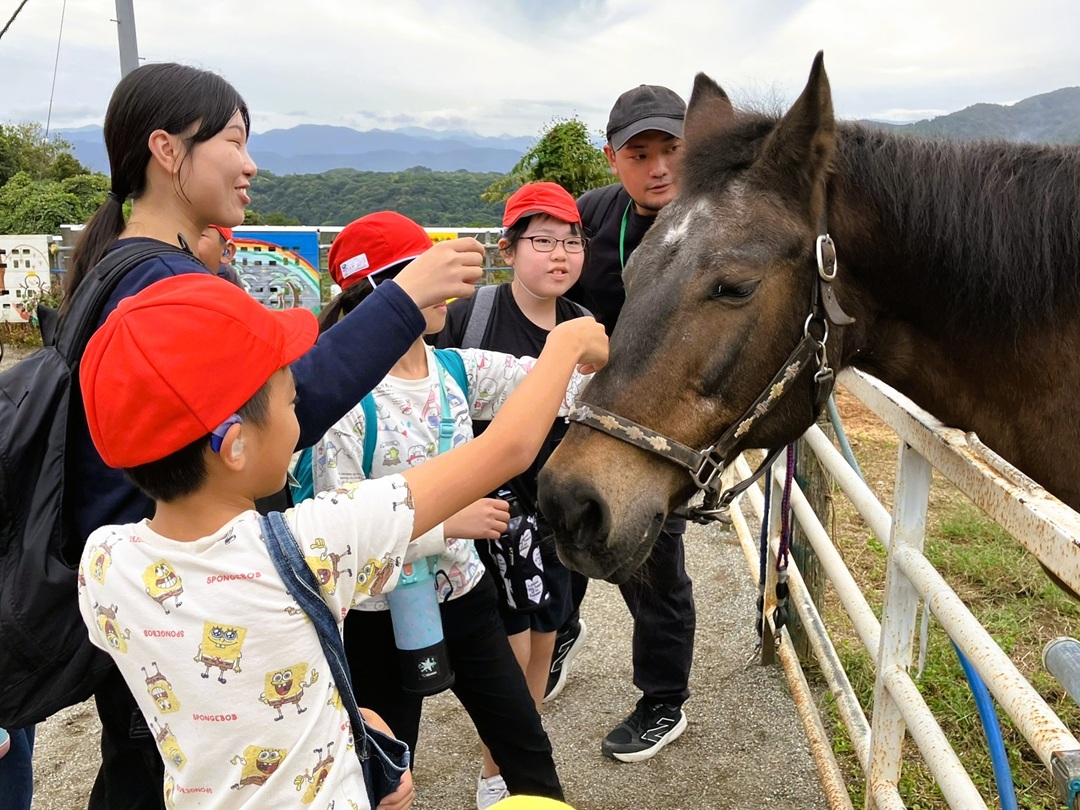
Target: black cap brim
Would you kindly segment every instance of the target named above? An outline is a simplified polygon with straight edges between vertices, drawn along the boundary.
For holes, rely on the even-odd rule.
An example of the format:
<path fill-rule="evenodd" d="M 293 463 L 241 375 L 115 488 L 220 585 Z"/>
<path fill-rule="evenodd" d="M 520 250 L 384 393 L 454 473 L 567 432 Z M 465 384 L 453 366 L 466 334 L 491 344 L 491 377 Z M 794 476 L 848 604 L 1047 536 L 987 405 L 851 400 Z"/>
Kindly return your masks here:
<path fill-rule="evenodd" d="M 684 119 L 665 116 L 655 116 L 638 120 L 614 132 L 610 133 L 609 138 L 610 145 L 616 151 L 622 148 L 628 140 L 641 133 L 650 130 L 655 130 L 667 133 L 678 138 L 684 138 Z"/>

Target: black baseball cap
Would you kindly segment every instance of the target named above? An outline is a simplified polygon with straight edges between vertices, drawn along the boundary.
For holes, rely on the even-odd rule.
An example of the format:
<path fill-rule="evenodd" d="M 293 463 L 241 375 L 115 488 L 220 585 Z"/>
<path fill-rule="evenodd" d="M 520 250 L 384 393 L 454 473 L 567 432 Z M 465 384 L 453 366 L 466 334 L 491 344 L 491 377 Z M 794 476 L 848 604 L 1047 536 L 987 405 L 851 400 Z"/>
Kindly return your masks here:
<path fill-rule="evenodd" d="M 608 142 L 616 151 L 622 148 L 629 139 L 642 132 L 649 130 L 658 130 L 682 139 L 684 132 L 684 123 L 686 104 L 681 97 L 666 87 L 643 84 L 622 94 L 617 100 L 611 111 L 606 130 Z"/>

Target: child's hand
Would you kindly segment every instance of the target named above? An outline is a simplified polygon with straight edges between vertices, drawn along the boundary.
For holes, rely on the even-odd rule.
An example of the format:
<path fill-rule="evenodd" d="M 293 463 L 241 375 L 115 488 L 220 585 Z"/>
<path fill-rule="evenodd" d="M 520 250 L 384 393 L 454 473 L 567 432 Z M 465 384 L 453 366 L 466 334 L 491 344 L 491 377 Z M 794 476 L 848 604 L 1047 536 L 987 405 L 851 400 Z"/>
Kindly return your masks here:
<path fill-rule="evenodd" d="M 503 500 L 491 498 L 483 498 L 476 501 L 449 518 L 444 523 L 444 533 L 445 537 L 494 540 L 507 530 L 509 518 L 509 504 Z"/>
<path fill-rule="evenodd" d="M 473 285 L 482 275 L 485 256 L 483 246 L 474 238 L 459 238 L 438 243 L 409 264 L 394 280 L 408 294 L 420 309 L 444 302 L 451 298 L 470 297 L 474 291 Z"/>
<path fill-rule="evenodd" d="M 411 770 L 410 768 L 403 773 L 398 789 L 381 800 L 376 810 L 408 810 L 412 805 L 415 798 Z"/>
<path fill-rule="evenodd" d="M 603 326 L 592 318 L 576 318 L 559 324 L 549 333 L 548 342 L 554 338 L 565 341 L 578 355 L 578 371 L 582 374 L 590 374 L 600 370 L 608 363 L 608 339 Z"/>

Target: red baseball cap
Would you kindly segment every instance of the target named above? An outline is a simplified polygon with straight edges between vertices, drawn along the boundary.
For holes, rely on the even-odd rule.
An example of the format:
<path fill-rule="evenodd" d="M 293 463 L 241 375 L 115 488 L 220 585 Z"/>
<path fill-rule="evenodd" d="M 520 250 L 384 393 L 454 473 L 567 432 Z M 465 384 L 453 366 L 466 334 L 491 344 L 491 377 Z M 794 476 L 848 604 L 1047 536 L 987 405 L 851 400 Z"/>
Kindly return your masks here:
<path fill-rule="evenodd" d="M 522 186 L 507 200 L 503 219 L 503 227 L 511 227 L 523 216 L 544 213 L 568 223 L 581 223 L 581 218 L 574 198 L 558 184 L 551 182 L 534 182 Z"/>
<path fill-rule="evenodd" d="M 220 235 L 225 241 L 229 241 L 233 239 L 233 233 L 232 229 L 217 225 L 210 225 L 209 227 L 213 228 L 218 231 Z"/>
<path fill-rule="evenodd" d="M 397 264 L 414 259 L 432 247 L 432 240 L 423 227 L 407 217 L 392 211 L 383 211 L 365 215 L 346 226 L 332 243 L 329 252 L 329 271 L 335 283 L 344 289 L 363 279 L 371 277 Z"/>
<path fill-rule="evenodd" d="M 269 310 L 239 287 L 213 275 L 196 273 L 168 277 L 121 301 L 87 345 L 78 372 L 90 434 L 101 457 L 109 467 L 130 468 L 164 458 L 214 430 L 245 403 L 277 372 L 301 356 L 314 344 L 319 330 L 313 313 L 305 309 Z"/>

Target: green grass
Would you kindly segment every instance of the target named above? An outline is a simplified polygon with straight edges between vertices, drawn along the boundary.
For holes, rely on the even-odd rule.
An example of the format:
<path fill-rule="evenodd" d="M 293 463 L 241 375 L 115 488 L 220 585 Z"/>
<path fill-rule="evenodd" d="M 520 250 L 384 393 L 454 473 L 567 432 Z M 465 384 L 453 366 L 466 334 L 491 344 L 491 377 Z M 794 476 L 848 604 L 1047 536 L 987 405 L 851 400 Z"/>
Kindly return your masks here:
<path fill-rule="evenodd" d="M 1073 733 L 1080 727 L 1080 709 L 1041 665 L 1041 651 L 1046 642 L 1059 635 L 1077 635 L 1080 607 L 1049 582 L 1034 556 L 1022 548 L 1012 537 L 966 501 L 948 500 L 927 532 L 925 554 L 997 642 Z M 1000 806 L 989 754 L 975 702 L 950 641 L 942 628 L 931 618 L 925 667 L 916 684 L 989 807 Z M 1028 810 L 1047 810 L 1061 808 L 1046 769 L 1005 713 L 997 709 L 1010 763 L 1019 806 Z M 867 716 L 871 717 L 874 669 L 867 655 L 837 606 L 827 619 L 837 650 Z M 911 810 L 938 810 L 948 807 L 910 737 L 906 741 L 900 793 Z M 884 580 L 884 550 L 876 540 L 840 540 L 846 558 L 859 551 L 857 576 L 878 615 Z M 830 695 L 825 700 L 826 719 L 837 729 L 833 747 L 847 775 L 854 806 L 862 806 L 865 780 Z M 912 674 L 917 666 L 918 640 Z"/>

